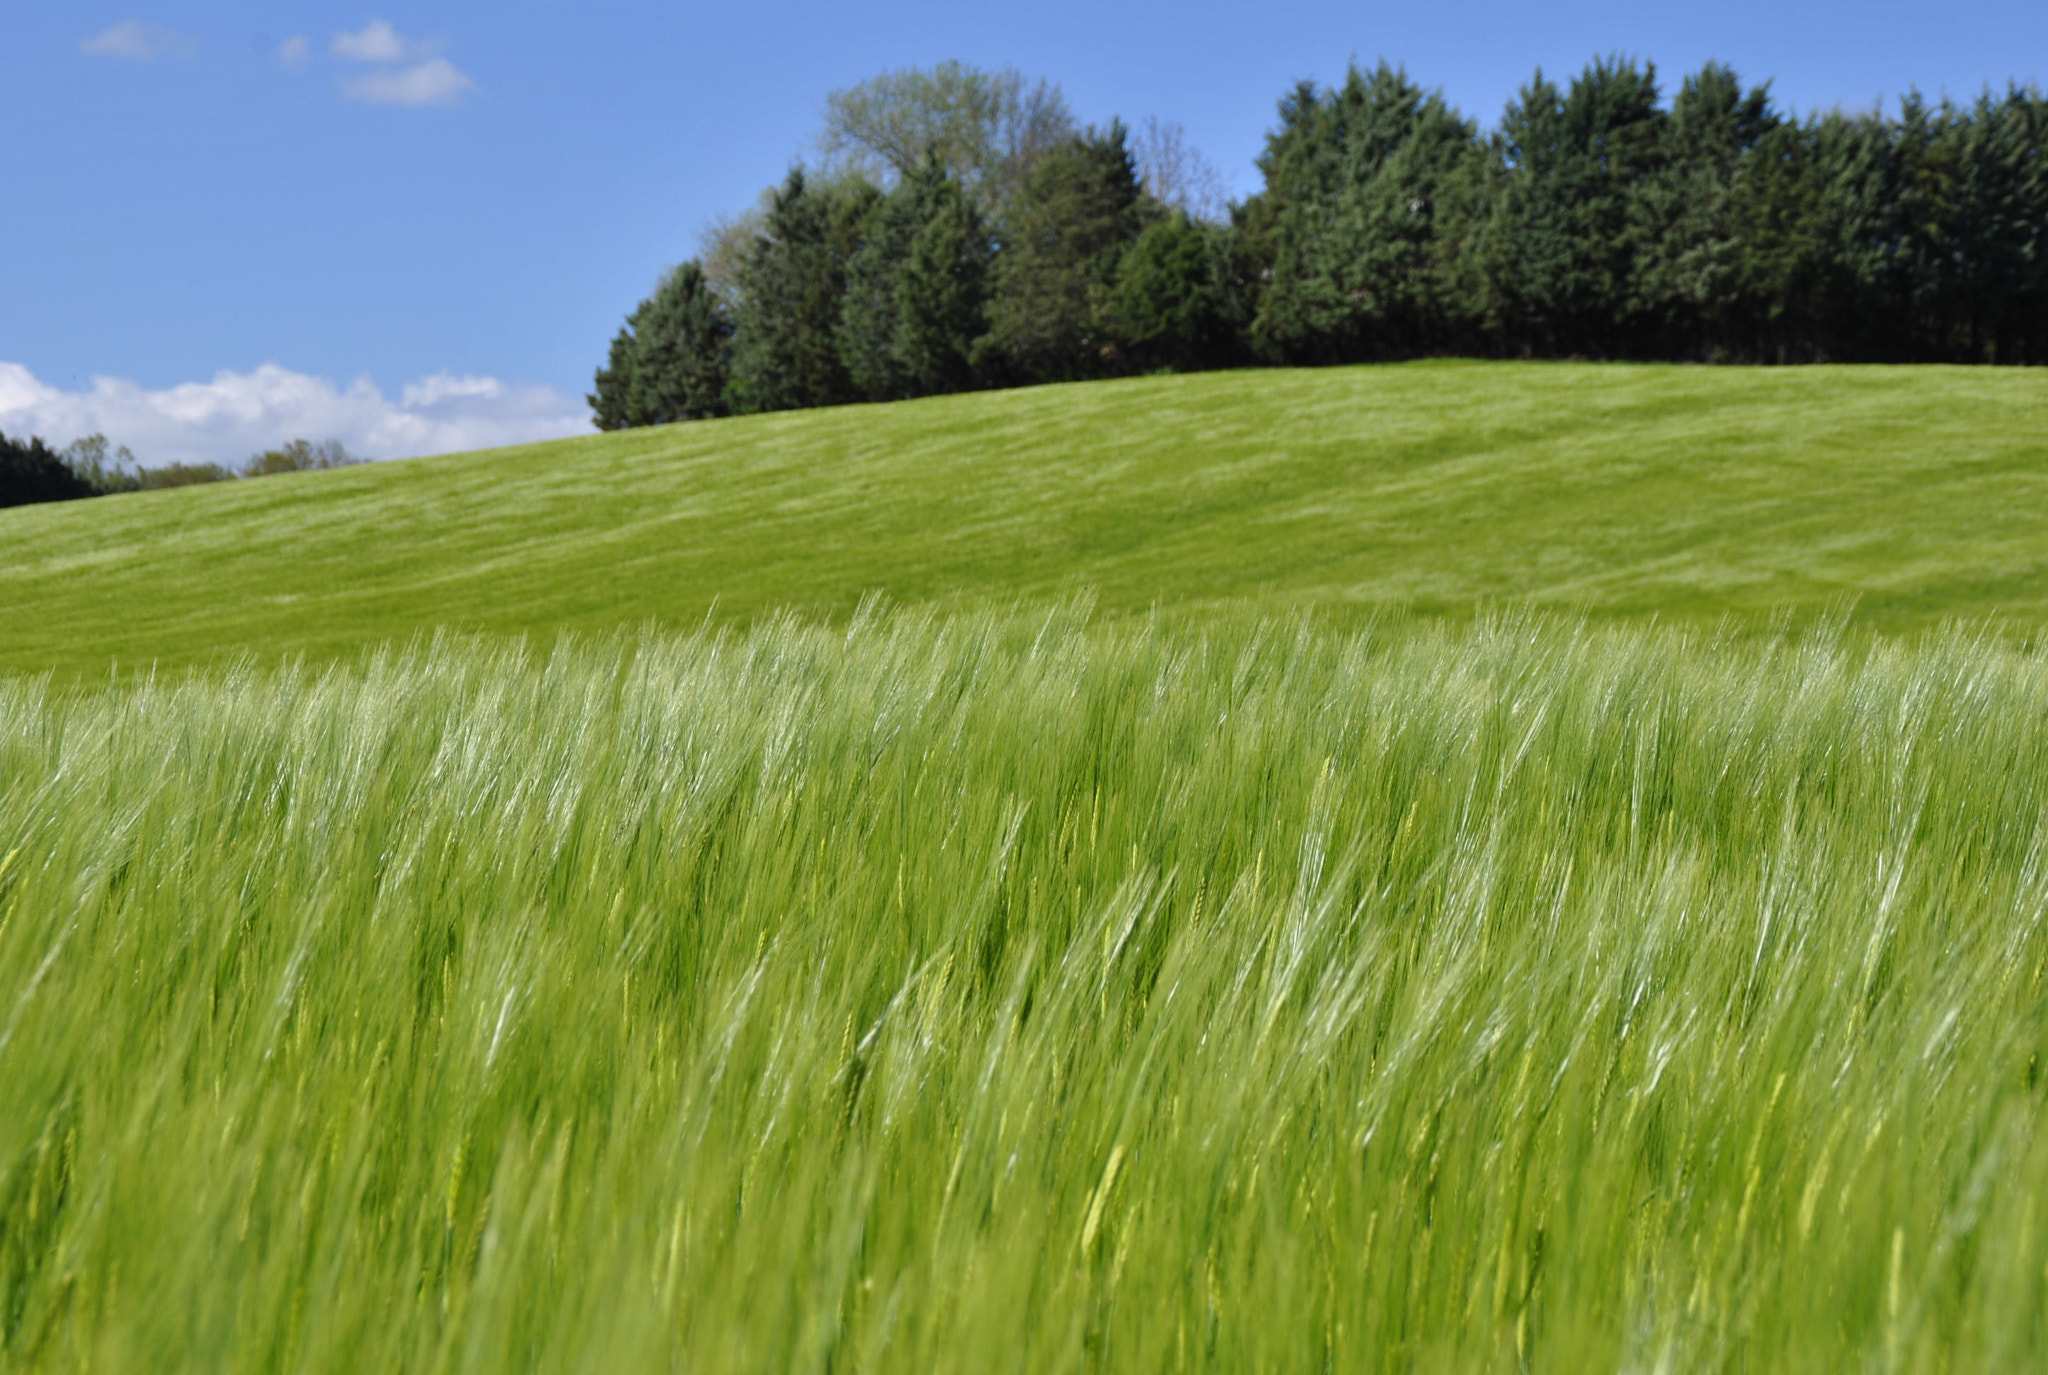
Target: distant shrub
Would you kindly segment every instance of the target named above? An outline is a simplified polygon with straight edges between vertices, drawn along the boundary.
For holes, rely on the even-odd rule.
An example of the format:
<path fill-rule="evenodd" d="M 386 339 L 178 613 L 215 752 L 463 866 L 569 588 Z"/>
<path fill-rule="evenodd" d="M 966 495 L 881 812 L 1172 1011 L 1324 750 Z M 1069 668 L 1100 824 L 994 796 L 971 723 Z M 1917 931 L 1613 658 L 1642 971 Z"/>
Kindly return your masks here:
<path fill-rule="evenodd" d="M 235 472 L 222 465 L 214 463 L 187 464 L 173 463 L 159 467 L 141 469 L 138 474 L 139 486 L 144 489 L 160 489 L 232 480 L 236 477 Z"/>
<path fill-rule="evenodd" d="M 142 486 L 134 454 L 125 446 L 117 446 L 109 453 L 109 442 L 103 434 L 96 433 L 76 440 L 59 452 L 59 457 L 74 474 L 91 488 L 91 495 L 108 495 L 139 490 Z"/>
<path fill-rule="evenodd" d="M 316 443 L 300 438 L 254 455 L 241 466 L 239 476 L 254 477 L 292 472 L 327 470 L 360 464 L 366 460 L 349 452 L 337 438 Z"/>

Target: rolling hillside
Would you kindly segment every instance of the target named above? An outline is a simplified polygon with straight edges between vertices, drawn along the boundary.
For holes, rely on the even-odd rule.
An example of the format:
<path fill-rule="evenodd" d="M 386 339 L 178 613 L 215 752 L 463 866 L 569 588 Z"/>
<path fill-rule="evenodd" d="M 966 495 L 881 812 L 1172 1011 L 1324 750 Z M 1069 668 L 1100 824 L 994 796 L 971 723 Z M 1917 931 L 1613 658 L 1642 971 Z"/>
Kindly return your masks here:
<path fill-rule="evenodd" d="M 844 615 L 867 594 L 955 609 L 1092 590 L 1102 611 L 1404 607 L 1433 614 L 1515 602 L 1622 616 L 1693 620 L 1845 606 L 1873 627 L 1911 628 L 1954 616 L 2036 623 L 2048 610 L 2048 379 L 2033 371 L 1974 369 L 1723 369 L 1595 365 L 1444 364 L 1166 377 L 729 420 L 356 469 L 0 512 L 0 670 L 177 667 L 239 653 L 327 657 L 438 625 L 507 632 L 749 620 L 776 608 Z"/>

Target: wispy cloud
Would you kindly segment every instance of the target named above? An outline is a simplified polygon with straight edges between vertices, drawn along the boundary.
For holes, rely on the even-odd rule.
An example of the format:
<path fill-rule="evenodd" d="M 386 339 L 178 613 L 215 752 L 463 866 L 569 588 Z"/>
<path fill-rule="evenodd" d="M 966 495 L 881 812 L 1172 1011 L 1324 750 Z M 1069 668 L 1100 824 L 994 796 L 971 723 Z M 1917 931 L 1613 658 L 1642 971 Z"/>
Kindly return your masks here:
<path fill-rule="evenodd" d="M 474 81 L 445 59 L 433 58 L 409 67 L 369 73 L 343 82 L 342 91 L 347 98 L 373 104 L 409 106 L 444 105 L 453 104 L 474 87 Z"/>
<path fill-rule="evenodd" d="M 119 22 L 102 32 L 81 42 L 80 51 L 90 55 L 113 57 L 134 61 L 151 61 L 160 57 L 189 58 L 197 48 L 195 39 L 162 26 L 131 19 Z"/>
<path fill-rule="evenodd" d="M 341 91 L 346 98 L 371 104 L 409 106 L 450 105 L 475 88 L 474 81 L 447 59 L 435 55 L 440 44 L 405 38 L 382 18 L 372 18 L 361 30 L 335 33 L 330 44 L 330 53 L 345 60 L 378 65 L 381 69 L 341 81 Z"/>
<path fill-rule="evenodd" d="M 587 433 L 593 429 L 585 402 L 546 386 L 516 386 L 494 378 L 437 373 L 405 387 L 394 402 L 366 377 L 345 387 L 269 363 L 243 374 L 224 370 L 211 379 L 152 391 L 126 379 L 97 377 L 86 390 L 64 390 L 43 382 L 23 365 L 0 362 L 0 430 L 12 435 L 36 434 L 58 445 L 94 432 L 132 449 L 144 464 L 239 462 L 251 454 L 293 438 L 339 438 L 351 451 L 382 458 L 453 452 Z"/>
<path fill-rule="evenodd" d="M 357 61 L 377 63 L 399 63 L 428 55 L 431 50 L 428 45 L 403 39 L 386 20 L 374 17 L 360 31 L 335 33 L 329 49 L 336 56 Z"/>
<path fill-rule="evenodd" d="M 276 51 L 277 59 L 287 67 L 298 67 L 309 59 L 311 51 L 310 39 L 303 35 L 294 35 L 279 45 Z"/>

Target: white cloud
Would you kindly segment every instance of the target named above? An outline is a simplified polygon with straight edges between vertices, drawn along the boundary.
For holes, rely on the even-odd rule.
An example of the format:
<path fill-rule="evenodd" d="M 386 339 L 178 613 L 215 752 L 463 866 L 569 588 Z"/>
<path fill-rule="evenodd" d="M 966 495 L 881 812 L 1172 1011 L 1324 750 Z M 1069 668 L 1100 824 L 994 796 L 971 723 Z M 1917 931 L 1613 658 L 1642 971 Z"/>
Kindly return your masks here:
<path fill-rule="evenodd" d="M 302 35 L 295 35 L 285 40 L 275 51 L 279 61 L 288 67 L 296 67 L 302 65 L 310 56 L 311 47 L 309 39 Z"/>
<path fill-rule="evenodd" d="M 86 434 L 103 433 L 115 444 L 129 446 L 144 464 L 240 462 L 251 454 L 293 438 L 339 439 L 352 451 L 375 459 L 445 453 L 589 433 L 593 428 L 585 402 L 546 386 L 514 386 L 495 378 L 436 374 L 406 386 L 395 403 L 366 377 L 346 387 L 269 363 L 244 374 L 222 370 L 211 380 L 151 391 L 123 378 L 95 377 L 89 389 L 68 391 L 44 383 L 22 364 L 0 362 L 0 430 L 15 436 L 38 435 L 59 446 Z"/>
<path fill-rule="evenodd" d="M 343 94 L 350 99 L 376 104 L 416 106 L 453 104 L 464 93 L 474 88 L 474 81 L 445 59 L 434 58 L 406 68 L 373 72 L 342 83 Z"/>
<path fill-rule="evenodd" d="M 405 40 L 384 19 L 372 18 L 361 31 L 335 33 L 329 49 L 335 56 L 358 61 L 376 63 L 398 63 L 427 55 L 430 50 L 426 45 Z"/>
<path fill-rule="evenodd" d="M 80 43 L 80 51 L 90 55 L 115 57 L 135 61 L 149 61 L 161 57 L 189 58 L 196 49 L 196 40 L 164 27 L 131 19 L 117 23 L 99 34 Z"/>

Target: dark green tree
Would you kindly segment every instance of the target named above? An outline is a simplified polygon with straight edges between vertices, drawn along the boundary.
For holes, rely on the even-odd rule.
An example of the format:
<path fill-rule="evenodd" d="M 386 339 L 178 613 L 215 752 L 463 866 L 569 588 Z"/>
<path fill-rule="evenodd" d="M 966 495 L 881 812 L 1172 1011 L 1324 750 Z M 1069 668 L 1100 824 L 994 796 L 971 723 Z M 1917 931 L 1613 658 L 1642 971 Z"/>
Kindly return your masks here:
<path fill-rule="evenodd" d="M 858 251 L 868 219 L 882 195 L 869 182 L 851 178 L 812 182 L 799 167 L 773 193 L 762 227 L 741 269 L 728 400 L 741 413 L 825 406 L 859 399 L 860 395 L 843 361 L 838 336 L 849 263 Z"/>
<path fill-rule="evenodd" d="M 977 205 L 956 180 L 947 176 L 934 182 L 924 204 L 925 216 L 910 245 L 897 285 L 896 356 L 917 393 L 928 394 L 963 390 L 976 384 L 971 350 L 986 328 L 993 246 Z"/>
<path fill-rule="evenodd" d="M 1642 235 L 1631 209 L 1637 187 L 1660 166 L 1662 123 L 1654 68 L 1619 59 L 1596 59 L 1562 92 L 1539 73 L 1508 106 L 1494 143 L 1501 175 L 1484 241 L 1490 312 L 1509 352 L 1617 356 L 1629 354 L 1638 340 L 1632 298 L 1634 262 Z"/>
<path fill-rule="evenodd" d="M 960 180 L 934 153 L 904 178 L 870 214 L 863 241 L 847 266 L 846 294 L 838 328 L 839 350 L 849 376 L 862 396 L 876 400 L 962 389 L 973 383 L 967 352 L 984 329 L 989 264 L 993 248 L 977 207 Z"/>
<path fill-rule="evenodd" d="M 1064 381 L 1095 375 L 1115 367 L 1114 347 L 1097 316 L 1123 254 L 1159 211 L 1141 189 L 1123 125 L 1114 122 L 1107 130 L 1090 130 L 1048 151 L 1021 183 L 1001 226 L 987 332 L 975 347 L 975 363 L 1002 379 L 1019 382 Z"/>
<path fill-rule="evenodd" d="M 1238 352 L 1222 279 L 1228 268 L 1227 231 L 1213 230 L 1179 213 L 1147 227 L 1120 261 L 1101 314 L 1105 328 L 1129 367 L 1142 372 L 1163 368 L 1186 371 L 1225 366 L 1236 360 Z"/>
<path fill-rule="evenodd" d="M 642 302 L 613 341 L 607 365 L 596 373 L 596 391 L 588 397 L 599 429 L 609 430 L 715 417 L 727 413 L 726 395 L 734 330 L 727 307 L 709 289 L 701 264 L 693 259 L 666 274 L 653 296 Z"/>
<path fill-rule="evenodd" d="M 612 431 L 634 427 L 637 423 L 632 407 L 632 389 L 637 348 L 635 325 L 645 305 L 644 301 L 616 334 L 610 344 L 606 363 L 595 372 L 593 392 L 586 395 L 597 428 L 602 431 Z"/>
<path fill-rule="evenodd" d="M 1683 82 L 1663 126 L 1660 165 L 1637 184 L 1631 208 L 1637 244 L 1630 312 L 1644 323 L 1644 343 L 1664 354 L 1705 358 L 1746 358 L 1754 355 L 1761 316 L 1769 310 L 1743 272 L 1743 241 L 1736 214 L 1736 193 L 1749 161 L 1780 124 L 1765 87 L 1744 89 L 1733 70 L 1712 62 Z"/>
<path fill-rule="evenodd" d="M 727 306 L 710 291 L 700 262 L 689 260 L 668 275 L 650 301 L 637 327 L 631 406 L 642 424 L 660 424 L 724 416 L 734 331 Z"/>
<path fill-rule="evenodd" d="M 1261 352 L 1277 361 L 1336 362 L 1408 356 L 1444 347 L 1462 335 L 1474 310 L 1471 291 L 1459 279 L 1482 201 L 1484 171 L 1473 125 L 1384 61 L 1368 73 L 1352 67 L 1342 87 L 1325 93 L 1303 84 L 1282 104 L 1282 120 L 1260 161 L 1269 211 L 1270 280 L 1252 329 Z"/>
<path fill-rule="evenodd" d="M 70 467 L 59 453 L 51 449 L 38 436 L 16 441 L 0 432 L 0 508 L 88 498 L 98 494 L 90 482 Z"/>

